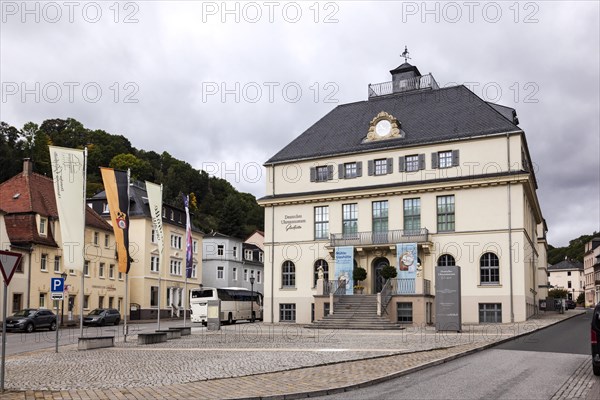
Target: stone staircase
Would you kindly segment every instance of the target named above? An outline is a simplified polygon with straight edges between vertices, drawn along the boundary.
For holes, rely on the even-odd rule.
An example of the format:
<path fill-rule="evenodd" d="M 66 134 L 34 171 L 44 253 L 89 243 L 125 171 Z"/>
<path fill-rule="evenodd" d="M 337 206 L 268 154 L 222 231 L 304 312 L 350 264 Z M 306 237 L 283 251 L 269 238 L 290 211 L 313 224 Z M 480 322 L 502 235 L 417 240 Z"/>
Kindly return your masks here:
<path fill-rule="evenodd" d="M 334 313 L 312 323 L 306 328 L 333 329 L 358 329 L 381 330 L 400 329 L 402 328 L 399 324 L 393 323 L 385 316 L 377 316 L 377 295 L 345 295 L 337 297 L 340 299 L 334 303 Z"/>

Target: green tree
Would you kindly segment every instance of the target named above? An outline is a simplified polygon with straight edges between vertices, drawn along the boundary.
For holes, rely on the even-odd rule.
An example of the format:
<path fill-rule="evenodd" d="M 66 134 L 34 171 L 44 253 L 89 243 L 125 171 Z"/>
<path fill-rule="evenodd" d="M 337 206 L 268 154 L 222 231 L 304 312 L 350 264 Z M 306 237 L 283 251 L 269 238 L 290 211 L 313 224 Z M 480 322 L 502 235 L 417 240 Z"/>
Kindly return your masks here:
<path fill-rule="evenodd" d="M 548 297 L 557 298 L 561 299 L 562 298 L 567 298 L 568 291 L 566 289 L 557 288 L 549 290 L 548 295 Z"/>
<path fill-rule="evenodd" d="M 220 217 L 220 221 L 219 230 L 223 233 L 238 238 L 243 238 L 244 234 L 244 218 L 242 209 L 235 195 L 230 195 L 225 199 Z"/>
<path fill-rule="evenodd" d="M 366 279 L 367 275 L 367 271 L 363 268 L 361 267 L 357 267 L 353 269 L 353 280 L 355 283 L 355 284 Z"/>
<path fill-rule="evenodd" d="M 585 295 L 582 291 L 578 296 L 576 300 L 576 303 L 579 304 L 584 304 L 585 302 Z"/>
<path fill-rule="evenodd" d="M 382 268 L 381 273 L 381 275 L 385 280 L 395 278 L 397 277 L 397 272 L 396 268 L 390 265 L 387 265 Z"/>
<path fill-rule="evenodd" d="M 152 168 L 149 162 L 140 159 L 132 154 L 119 154 L 112 158 L 109 165 L 112 168 L 121 170 L 125 170 L 130 169 L 131 173 L 131 179 L 136 180 L 144 181 L 150 179 L 152 172 Z"/>

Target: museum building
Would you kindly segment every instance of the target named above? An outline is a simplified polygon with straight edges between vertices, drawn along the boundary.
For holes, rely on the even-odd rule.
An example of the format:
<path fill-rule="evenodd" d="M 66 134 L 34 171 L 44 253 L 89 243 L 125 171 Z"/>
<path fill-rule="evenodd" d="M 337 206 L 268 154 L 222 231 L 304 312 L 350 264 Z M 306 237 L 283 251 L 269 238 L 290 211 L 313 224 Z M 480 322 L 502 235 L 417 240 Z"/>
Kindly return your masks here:
<path fill-rule="evenodd" d="M 406 62 L 391 71 L 392 81 L 369 85 L 368 100 L 339 105 L 265 162 L 267 178 L 266 195 L 258 201 L 265 209 L 265 283 L 264 315 L 267 322 L 311 323 L 336 314 L 336 304 L 360 297 L 367 311 L 377 301 L 377 315 L 395 325 L 436 323 L 436 292 L 435 269 L 439 266 L 460 266 L 460 310 L 462 323 L 521 322 L 536 314 L 539 301 L 547 296 L 546 226 L 537 196 L 537 184 L 525 136 L 514 109 L 484 101 L 463 85 L 440 88 L 431 74 L 422 75 L 416 67 Z M 362 282 L 352 282 L 352 270 L 361 266 L 368 274 Z M 382 272 L 389 266 L 396 267 L 397 276 L 386 281 Z"/>

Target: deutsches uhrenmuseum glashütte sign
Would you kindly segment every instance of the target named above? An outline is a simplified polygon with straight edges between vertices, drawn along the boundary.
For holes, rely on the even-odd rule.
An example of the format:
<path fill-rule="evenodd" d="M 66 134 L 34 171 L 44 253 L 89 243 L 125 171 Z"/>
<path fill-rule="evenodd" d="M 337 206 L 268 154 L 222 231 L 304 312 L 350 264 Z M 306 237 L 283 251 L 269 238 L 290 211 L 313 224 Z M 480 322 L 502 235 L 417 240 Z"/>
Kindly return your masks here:
<path fill-rule="evenodd" d="M 303 229 L 303 224 L 307 223 L 306 222 L 306 221 L 301 214 L 296 214 L 292 215 L 284 215 L 284 219 L 281 220 L 281 225 L 285 225 L 285 229 L 286 231 Z"/>

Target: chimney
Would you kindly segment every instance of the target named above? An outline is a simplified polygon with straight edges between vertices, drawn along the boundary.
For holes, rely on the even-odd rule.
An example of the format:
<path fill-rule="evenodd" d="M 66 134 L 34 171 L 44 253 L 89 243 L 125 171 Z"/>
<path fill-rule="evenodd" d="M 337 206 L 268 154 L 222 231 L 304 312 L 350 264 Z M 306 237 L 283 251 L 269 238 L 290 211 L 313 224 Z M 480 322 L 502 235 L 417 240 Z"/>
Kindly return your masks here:
<path fill-rule="evenodd" d="M 23 163 L 23 175 L 26 176 L 31 175 L 32 171 L 32 163 L 30 158 L 24 158 Z"/>

